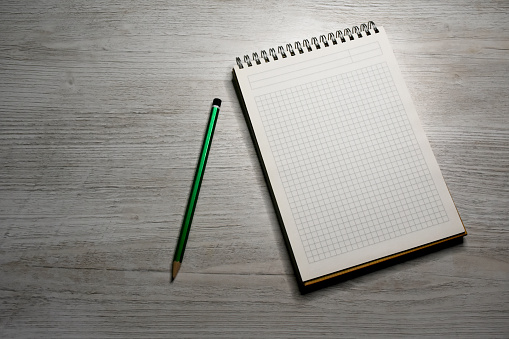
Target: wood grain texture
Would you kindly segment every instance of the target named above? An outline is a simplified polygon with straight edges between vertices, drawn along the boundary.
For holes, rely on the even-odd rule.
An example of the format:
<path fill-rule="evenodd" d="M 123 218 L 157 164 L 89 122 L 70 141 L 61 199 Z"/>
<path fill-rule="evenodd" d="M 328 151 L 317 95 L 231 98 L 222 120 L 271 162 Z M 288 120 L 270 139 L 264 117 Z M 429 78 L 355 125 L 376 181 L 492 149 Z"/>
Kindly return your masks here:
<path fill-rule="evenodd" d="M 509 43 L 509 3 L 505 1 L 289 1 L 82 1 L 1 1 L 0 6 L 0 337 L 138 337 L 191 338 L 384 336 L 509 337 Z M 234 57 L 369 21 L 384 26 L 428 137 L 469 235 L 463 244 L 302 296 L 299 292 L 258 161 L 230 79 Z M 184 260 L 176 282 L 170 283 L 170 266 L 213 97 L 220 97 L 223 102 Z"/>

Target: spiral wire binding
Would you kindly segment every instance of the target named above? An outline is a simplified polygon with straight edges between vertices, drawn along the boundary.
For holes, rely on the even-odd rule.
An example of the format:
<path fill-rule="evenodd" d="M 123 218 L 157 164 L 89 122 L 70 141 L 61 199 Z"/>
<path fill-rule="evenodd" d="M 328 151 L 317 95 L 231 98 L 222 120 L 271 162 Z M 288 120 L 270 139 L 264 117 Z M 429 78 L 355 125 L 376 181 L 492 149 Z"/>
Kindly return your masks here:
<path fill-rule="evenodd" d="M 302 44 L 298 41 L 296 41 L 295 44 L 295 50 L 296 48 L 299 52 L 299 54 L 303 54 L 304 52 L 304 50 L 302 48 Z"/>
<path fill-rule="evenodd" d="M 320 35 L 319 39 L 312 36 L 311 41 L 305 38 L 302 42 L 302 44 L 298 41 L 294 42 L 295 50 L 290 43 L 286 44 L 286 51 L 282 45 L 277 47 L 277 53 L 275 48 L 270 48 L 268 54 L 265 49 L 260 52 L 260 56 L 256 52 L 252 54 L 252 58 L 248 55 L 244 55 L 244 63 L 240 57 L 236 57 L 236 62 L 239 68 L 243 70 L 245 64 L 249 67 L 253 66 L 253 62 L 258 65 L 262 63 L 261 60 L 264 60 L 266 64 L 271 61 L 269 55 L 275 61 L 279 59 L 278 54 L 283 58 L 296 55 L 296 50 L 300 54 L 304 53 L 306 49 L 310 52 L 314 49 L 316 50 L 340 43 L 357 39 L 371 35 L 371 29 L 376 33 L 380 32 L 373 21 L 370 21 L 366 24 L 364 23 L 359 26 L 354 26 L 350 29 L 346 28 L 342 31 L 338 29 L 335 34 L 331 32 L 326 35 Z"/>
<path fill-rule="evenodd" d="M 292 57 L 293 55 L 294 57 L 295 53 L 291 44 L 289 42 L 286 46 L 287 50 L 290 54 Z"/>
<path fill-rule="evenodd" d="M 264 50 L 261 51 L 261 57 L 266 61 L 264 62 L 268 62 L 270 61 L 268 57 L 267 52 Z M 239 59 L 240 61 L 240 58 L 236 58 Z"/>
<path fill-rule="evenodd" d="M 337 43 L 337 41 L 335 37 L 334 32 L 333 34 L 332 32 L 328 34 L 328 39 L 332 41 L 333 45 L 336 45 Z"/>
<path fill-rule="evenodd" d="M 336 37 L 340 39 L 341 43 L 343 43 L 347 41 L 345 40 L 343 32 L 340 30 L 339 29 L 336 33 Z"/>
<path fill-rule="evenodd" d="M 327 37 L 325 35 L 321 35 L 320 37 L 320 41 L 324 46 L 325 47 L 329 47 L 328 40 L 327 42 Z"/>
<path fill-rule="evenodd" d="M 283 46 L 279 46 L 278 49 L 278 53 L 281 54 L 282 57 L 285 58 L 287 57 L 284 49 Z"/>
<path fill-rule="evenodd" d="M 312 49 L 310 43 L 308 39 L 304 39 L 303 42 L 304 47 L 306 47 L 308 51 L 308 52 L 312 51 Z"/>
<path fill-rule="evenodd" d="M 270 48 L 269 51 L 270 56 L 272 56 L 274 60 L 278 60 L 278 58 L 276 52 L 274 48 Z"/>
<path fill-rule="evenodd" d="M 349 28 L 345 28 L 344 31 L 344 36 L 348 36 L 348 37 L 350 41 L 353 40 L 354 40 L 354 38 L 350 29 Z"/>

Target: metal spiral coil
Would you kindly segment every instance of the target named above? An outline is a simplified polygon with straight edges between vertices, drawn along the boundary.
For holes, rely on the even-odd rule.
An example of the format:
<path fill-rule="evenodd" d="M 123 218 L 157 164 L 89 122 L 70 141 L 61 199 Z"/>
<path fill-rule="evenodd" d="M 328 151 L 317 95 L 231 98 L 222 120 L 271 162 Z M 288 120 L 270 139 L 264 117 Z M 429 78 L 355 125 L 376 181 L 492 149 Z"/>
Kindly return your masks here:
<path fill-rule="evenodd" d="M 328 40 L 327 42 L 327 37 L 324 35 L 320 35 L 320 42 L 325 46 L 323 47 L 328 47 L 329 45 Z"/>
<path fill-rule="evenodd" d="M 301 55 L 302 53 L 303 55 L 304 51 L 302 48 L 302 44 L 298 41 L 296 41 L 295 44 L 295 49 L 297 49 Z"/>
<path fill-rule="evenodd" d="M 268 57 L 267 52 L 264 50 L 261 51 L 261 57 L 266 61 L 264 62 L 268 62 L 270 61 Z"/>
<path fill-rule="evenodd" d="M 315 37 L 314 37 L 311 39 L 311 43 L 315 45 L 316 49 L 320 49 L 321 47 L 317 38 Z"/>
<path fill-rule="evenodd" d="M 312 49 L 310 43 L 308 39 L 304 39 L 303 42 L 304 47 L 306 47 L 308 51 L 308 52 L 312 51 Z"/>
<path fill-rule="evenodd" d="M 249 67 L 252 66 L 252 65 L 249 55 L 245 55 L 244 57 L 244 61 Z"/>
<path fill-rule="evenodd" d="M 338 44 L 337 43 L 337 41 L 335 37 L 334 33 L 329 33 L 328 35 L 328 39 L 331 40 L 334 45 Z"/>
<path fill-rule="evenodd" d="M 370 36 L 372 32 L 379 33 L 378 29 L 373 21 L 367 21 L 369 22 L 350 28 L 346 28 L 342 30 L 338 30 L 334 33 L 331 32 L 325 35 L 320 35 L 319 38 L 313 36 L 310 40 L 305 38 L 302 42 L 298 41 L 294 43 L 295 48 L 294 49 L 291 43 L 286 44 L 286 51 L 283 44 L 277 47 L 277 53 L 275 48 L 270 48 L 268 54 L 265 49 L 260 51 L 260 57 L 257 52 L 253 53 L 251 58 L 249 55 L 244 55 L 244 63 L 240 57 L 236 57 L 236 63 L 240 69 L 244 68 L 245 66 L 252 67 L 254 62 L 258 65 L 262 63 L 261 60 L 264 60 L 266 64 L 271 61 L 270 57 L 275 61 L 279 59 L 279 57 L 284 58 L 295 56 L 297 51 L 299 54 L 303 54 L 306 50 L 309 52 L 334 45 L 345 43 L 352 40 L 359 39 L 366 36 Z"/>
<path fill-rule="evenodd" d="M 361 31 L 366 33 L 366 35 L 371 35 L 371 34 L 368 29 L 368 26 L 366 24 L 362 24 L 361 23 L 360 28 Z"/>
<path fill-rule="evenodd" d="M 354 38 L 350 29 L 349 28 L 345 28 L 344 30 L 344 34 L 345 38 L 347 35 L 350 41 L 353 40 L 354 40 Z M 356 27 L 355 25 L 354 27 Z"/>
<path fill-rule="evenodd" d="M 261 64 L 258 54 L 259 53 L 254 52 L 252 55 L 253 60 L 257 63 L 255 64 Z"/>
<path fill-rule="evenodd" d="M 292 44 L 288 43 L 286 46 L 287 51 L 289 52 L 291 56 L 294 56 L 295 54 L 294 50 L 292 46 Z"/>
<path fill-rule="evenodd" d="M 340 39 L 341 43 L 343 43 L 347 41 L 345 40 L 343 32 L 341 30 L 337 30 L 339 31 L 336 31 L 336 37 Z"/>
<path fill-rule="evenodd" d="M 278 58 L 276 52 L 274 48 L 270 48 L 269 50 L 269 54 L 273 57 L 274 60 L 278 60 Z"/>
<path fill-rule="evenodd" d="M 283 46 L 279 46 L 278 49 L 278 53 L 284 58 L 286 58 L 287 57 L 285 51 L 284 47 Z"/>

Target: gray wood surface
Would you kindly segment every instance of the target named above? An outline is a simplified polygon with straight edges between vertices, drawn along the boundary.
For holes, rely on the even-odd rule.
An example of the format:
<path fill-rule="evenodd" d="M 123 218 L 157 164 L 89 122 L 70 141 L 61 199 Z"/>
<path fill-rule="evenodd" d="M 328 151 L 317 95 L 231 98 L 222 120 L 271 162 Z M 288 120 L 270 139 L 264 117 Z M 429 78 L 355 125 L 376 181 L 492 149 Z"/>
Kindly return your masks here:
<path fill-rule="evenodd" d="M 0 337 L 152 337 L 175 338 L 305 337 L 374 336 L 509 337 L 509 1 L 374 1 L 370 2 L 310 1 L 39 1 L 1 0 L 0 13 Z M 384 26 L 444 176 L 469 234 L 463 244 L 394 266 L 305 295 L 300 295 L 255 151 L 231 81 L 231 69 L 237 56 L 359 24 L 371 20 Z M 169 284 L 169 270 L 213 97 L 224 99 L 185 257 L 177 280 Z"/>

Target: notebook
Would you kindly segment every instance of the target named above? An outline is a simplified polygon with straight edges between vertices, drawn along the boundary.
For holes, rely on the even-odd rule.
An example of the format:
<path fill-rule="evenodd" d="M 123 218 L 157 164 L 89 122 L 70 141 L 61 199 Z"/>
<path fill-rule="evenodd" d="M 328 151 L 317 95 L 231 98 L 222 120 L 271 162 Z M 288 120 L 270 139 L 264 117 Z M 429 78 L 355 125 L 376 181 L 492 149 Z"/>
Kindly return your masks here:
<path fill-rule="evenodd" d="M 383 27 L 370 23 L 283 46 L 238 58 L 233 69 L 233 81 L 262 166 L 265 177 L 294 266 L 299 283 L 307 286 L 450 240 L 466 235 L 466 231 L 453 202 L 420 122 Z"/>

